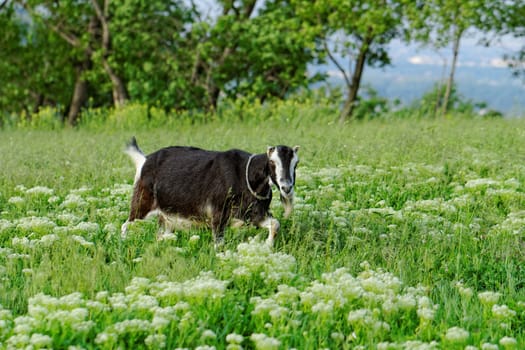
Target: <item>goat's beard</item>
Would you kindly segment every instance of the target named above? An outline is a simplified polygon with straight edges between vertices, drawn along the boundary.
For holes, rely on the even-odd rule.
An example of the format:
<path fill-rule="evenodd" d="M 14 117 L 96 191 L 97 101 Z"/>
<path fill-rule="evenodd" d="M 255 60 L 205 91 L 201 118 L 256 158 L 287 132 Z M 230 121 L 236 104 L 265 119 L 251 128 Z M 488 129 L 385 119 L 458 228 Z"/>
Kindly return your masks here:
<path fill-rule="evenodd" d="M 284 217 L 287 218 L 290 216 L 293 210 L 293 199 L 294 197 L 292 192 L 291 195 L 288 197 L 286 197 L 281 194 L 280 197 L 282 203 L 284 207 Z"/>

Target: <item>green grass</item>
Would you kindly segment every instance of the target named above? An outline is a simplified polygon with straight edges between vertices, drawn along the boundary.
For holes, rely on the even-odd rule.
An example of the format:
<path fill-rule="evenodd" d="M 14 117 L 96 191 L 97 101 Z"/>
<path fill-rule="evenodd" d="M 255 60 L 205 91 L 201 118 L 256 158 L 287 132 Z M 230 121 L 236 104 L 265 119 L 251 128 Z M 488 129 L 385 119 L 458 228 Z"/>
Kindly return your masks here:
<path fill-rule="evenodd" d="M 273 348 L 271 341 L 278 341 L 281 348 L 412 348 L 464 349 L 468 345 L 481 349 L 497 343 L 500 348 L 525 348 L 525 257 L 524 120 L 438 120 L 368 121 L 341 126 L 296 105 L 292 119 L 281 115 L 264 122 L 212 122 L 200 125 L 170 123 L 167 128 L 103 131 L 89 129 L 48 131 L 26 130 L 0 131 L 0 306 L 0 348 L 27 346 L 63 348 L 74 345 L 85 348 L 209 347 L 236 349 L 231 333 L 242 335 L 242 348 Z M 266 232 L 256 228 L 228 229 L 221 252 L 215 251 L 209 229 L 177 232 L 177 240 L 155 241 L 156 221 L 150 220 L 132 225 L 129 239 L 121 240 L 118 232 L 127 215 L 134 172 L 131 162 L 122 152 L 125 143 L 133 134 L 147 153 L 168 145 L 190 145 L 219 150 L 238 148 L 262 153 L 269 144 L 301 145 L 296 192 L 296 210 L 289 220 L 282 219 L 282 209 L 276 200 L 271 207 L 281 223 L 281 231 L 271 252 L 250 238 L 264 239 Z M 497 301 L 484 303 L 477 296 L 484 291 L 500 293 Z M 77 318 L 61 318 L 61 310 L 83 309 Z M 28 190 L 43 185 L 47 190 Z"/>

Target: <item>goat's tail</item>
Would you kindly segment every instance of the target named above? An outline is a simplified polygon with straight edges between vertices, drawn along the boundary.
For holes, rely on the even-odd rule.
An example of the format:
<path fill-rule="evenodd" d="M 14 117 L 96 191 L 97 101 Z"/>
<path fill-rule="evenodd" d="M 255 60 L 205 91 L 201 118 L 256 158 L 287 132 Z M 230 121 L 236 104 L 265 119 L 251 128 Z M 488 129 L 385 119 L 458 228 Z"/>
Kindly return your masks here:
<path fill-rule="evenodd" d="M 141 174 L 142 168 L 146 160 L 146 157 L 138 145 L 135 137 L 133 136 L 126 146 L 124 152 L 130 156 L 135 165 L 136 171 L 134 182 L 136 184 Z"/>

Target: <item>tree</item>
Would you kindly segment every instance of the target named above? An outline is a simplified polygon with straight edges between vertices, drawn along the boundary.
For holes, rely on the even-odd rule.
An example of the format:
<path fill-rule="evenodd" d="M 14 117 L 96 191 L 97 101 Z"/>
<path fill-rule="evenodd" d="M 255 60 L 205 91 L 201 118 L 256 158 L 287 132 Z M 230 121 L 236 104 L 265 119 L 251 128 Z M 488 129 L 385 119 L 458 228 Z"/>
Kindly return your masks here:
<path fill-rule="evenodd" d="M 413 2 L 408 1 L 388 0 L 369 1 L 359 0 L 317 0 L 313 1 L 301 0 L 293 0 L 300 17 L 316 29 L 318 34 L 318 42 L 322 47 L 326 56 L 337 68 L 344 78 L 347 90 L 347 95 L 340 116 L 340 121 L 343 122 L 352 116 L 358 100 L 358 94 L 365 66 L 383 67 L 391 62 L 387 50 L 387 45 L 395 38 L 402 35 L 403 15 L 404 7 L 411 7 Z M 349 60 L 347 65 L 343 64 L 337 56 L 338 55 Z"/>
<path fill-rule="evenodd" d="M 511 35 L 517 38 L 525 38 L 525 3 L 517 0 L 515 1 L 510 1 L 506 2 L 507 6 L 505 11 L 501 13 L 500 17 L 495 18 L 496 23 L 499 24 L 498 31 L 503 35 Z M 525 82 L 525 43 L 519 50 L 513 54 L 504 57 L 509 63 L 510 68 L 512 69 L 515 76 L 521 76 Z"/>
<path fill-rule="evenodd" d="M 449 101 L 454 84 L 454 80 L 457 63 L 460 50 L 461 41 L 470 31 L 475 30 L 486 34 L 492 32 L 497 29 L 503 19 L 500 14 L 504 13 L 507 5 L 504 1 L 478 0 L 461 1 L 455 0 L 430 0 L 422 3 L 419 11 L 410 13 L 409 19 L 415 32 L 412 37 L 426 44 L 430 44 L 437 48 L 442 48 L 451 44 L 452 50 L 452 60 L 441 105 L 441 114 L 445 115 L 449 107 Z"/>
<path fill-rule="evenodd" d="M 28 116 L 37 111 L 43 106 L 52 104 L 61 109 L 67 106 L 70 96 L 69 92 L 63 88 L 70 85 L 72 72 L 71 67 L 68 61 L 67 46 L 63 41 L 51 34 L 38 23 L 32 21 L 18 4 L 11 2 L 3 2 L 0 11 L 0 25 L 3 33 L 0 37 L 0 95 L 0 109 L 6 113 L 19 113 L 23 111 Z"/>
<path fill-rule="evenodd" d="M 82 108 L 86 106 L 89 98 L 93 106 L 107 105 L 110 100 L 117 109 L 130 99 L 129 88 L 133 89 L 131 96 L 140 101 L 156 101 L 164 107 L 174 104 L 174 95 L 178 91 L 190 91 L 188 84 L 174 85 L 173 81 L 181 82 L 188 74 L 177 76 L 181 71 L 173 69 L 175 61 L 187 63 L 188 59 L 178 60 L 177 53 L 187 51 L 182 43 L 181 36 L 187 23 L 191 20 L 191 11 L 179 0 L 166 1 L 160 0 L 155 1 L 125 0 L 117 2 L 106 0 L 66 0 L 58 2 L 53 0 L 16 0 L 30 16 L 30 21 L 47 32 L 46 36 L 61 39 L 60 45 L 69 47 L 58 55 L 65 59 L 74 77 L 74 84 L 63 88 L 69 91 L 70 99 L 67 120 L 72 126 L 76 123 Z M 151 69 L 155 63 L 161 63 L 162 69 Z M 152 94 L 151 90 L 162 92 L 162 99 L 158 98 L 160 94 Z"/>
<path fill-rule="evenodd" d="M 191 82 L 192 58 L 195 52 L 195 43 L 191 35 L 191 26 L 195 19 L 196 9 L 186 6 L 185 1 L 175 0 L 152 0 L 148 1 L 138 0 L 123 0 L 118 2 L 112 2 L 109 11 L 111 15 L 110 28 L 113 38 L 109 63 L 111 67 L 117 67 L 120 74 L 126 83 L 126 89 L 131 100 L 157 106 L 165 109 L 178 108 L 197 108 L 202 105 L 203 93 L 201 88 L 194 87 Z M 101 63 L 102 56 L 98 54 L 97 59 Z M 104 74 L 99 70 L 93 74 Z"/>
<path fill-rule="evenodd" d="M 70 124 L 75 124 L 81 109 L 88 97 L 88 83 L 85 76 L 91 68 L 95 60 L 99 58 L 106 73 L 112 84 L 113 102 L 116 107 L 121 106 L 129 98 L 122 78 L 112 67 L 110 63 L 111 57 L 111 34 L 109 26 L 109 0 L 105 0 L 102 4 L 97 0 L 86 1 L 74 0 L 67 0 L 58 2 L 51 0 L 21 0 L 20 2 L 31 15 L 33 20 L 40 23 L 60 37 L 71 46 L 71 57 L 75 71 L 75 83 L 67 119 Z"/>
<path fill-rule="evenodd" d="M 289 2 L 281 0 L 264 1 L 249 0 L 251 1 L 219 1 L 222 10 L 215 20 L 196 22 L 191 33 L 197 44 L 191 77 L 191 81 L 203 88 L 207 97 L 206 110 L 216 110 L 220 95 L 231 98 L 244 97 L 248 96 L 263 101 L 270 97 L 284 98 L 288 92 L 302 86 L 307 86 L 313 77 L 307 76 L 307 64 L 312 61 L 315 48 L 312 35 L 308 28 L 302 26 Z"/>

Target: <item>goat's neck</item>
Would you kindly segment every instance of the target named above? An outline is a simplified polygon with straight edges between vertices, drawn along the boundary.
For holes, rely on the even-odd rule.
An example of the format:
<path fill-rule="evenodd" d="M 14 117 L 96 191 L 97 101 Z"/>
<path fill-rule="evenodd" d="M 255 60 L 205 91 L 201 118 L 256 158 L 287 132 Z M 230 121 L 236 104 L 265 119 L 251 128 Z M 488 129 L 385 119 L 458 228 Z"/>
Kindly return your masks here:
<path fill-rule="evenodd" d="M 248 178 L 252 187 L 254 191 L 263 195 L 268 191 L 270 175 L 270 170 L 269 165 L 268 158 L 266 154 L 256 154 L 251 161 L 248 171 Z"/>

